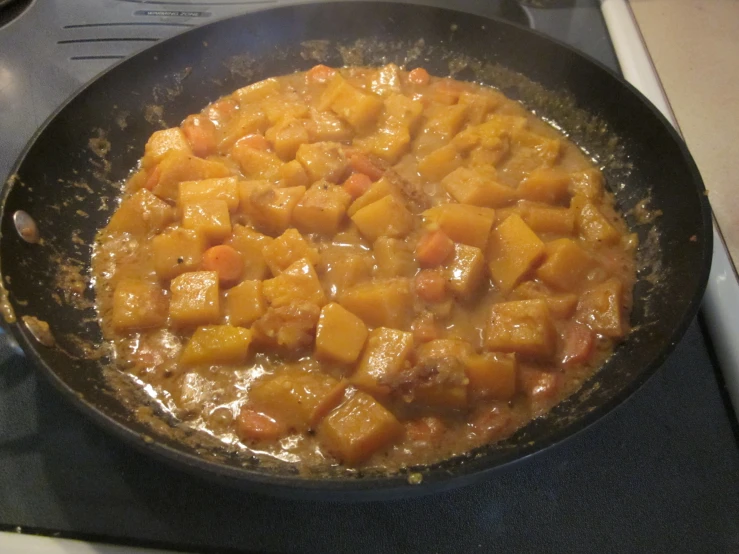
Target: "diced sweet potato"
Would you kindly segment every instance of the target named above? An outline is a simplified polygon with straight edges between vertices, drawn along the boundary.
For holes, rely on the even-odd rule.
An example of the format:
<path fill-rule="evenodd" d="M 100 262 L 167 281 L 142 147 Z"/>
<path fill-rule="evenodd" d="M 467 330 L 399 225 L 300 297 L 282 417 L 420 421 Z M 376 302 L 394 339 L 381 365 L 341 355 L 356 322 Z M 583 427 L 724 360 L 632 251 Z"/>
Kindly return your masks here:
<path fill-rule="evenodd" d="M 452 144 L 447 144 L 429 153 L 418 161 L 418 170 L 422 177 L 428 181 L 439 181 L 458 168 L 462 165 L 463 161 L 462 157 L 455 146 Z"/>
<path fill-rule="evenodd" d="M 570 179 L 568 174 L 559 169 L 543 167 L 534 170 L 522 181 L 518 187 L 518 192 L 522 198 L 529 200 L 552 204 L 557 204 L 565 201 L 569 196 L 569 191 Z"/>
<path fill-rule="evenodd" d="M 413 252 L 403 240 L 387 237 L 380 237 L 373 243 L 373 249 L 376 265 L 376 275 L 381 278 L 408 277 L 412 277 L 417 271 L 419 267 Z"/>
<path fill-rule="evenodd" d="M 240 327 L 233 327 L 229 325 L 212 325 L 198 328 L 188 342 L 183 351 L 179 361 L 182 365 L 208 365 L 231 364 L 241 364 L 245 362 L 252 337 L 251 331 Z"/>
<path fill-rule="evenodd" d="M 574 241 L 565 237 L 546 244 L 545 248 L 546 258 L 536 272 L 537 277 L 549 285 L 557 289 L 567 291 L 578 291 L 586 279 L 589 271 L 594 265 L 592 257 Z"/>
<path fill-rule="evenodd" d="M 445 190 L 460 204 L 469 204 L 477 206 L 495 208 L 507 205 L 515 201 L 517 197 L 517 193 L 515 189 L 508 187 L 490 179 L 471 169 L 460 167 L 444 177 L 441 183 Z"/>
<path fill-rule="evenodd" d="M 581 237 L 588 242 L 599 243 L 609 245 L 618 243 L 621 239 L 621 235 L 618 231 L 595 205 L 585 199 L 581 196 L 576 196 L 572 202 L 572 208 L 575 212 L 576 222 L 576 226 Z"/>
<path fill-rule="evenodd" d="M 153 193 L 159 197 L 176 202 L 179 190 L 179 183 L 185 181 L 196 181 L 215 178 L 222 178 L 232 176 L 232 171 L 226 165 L 217 161 L 207 160 L 178 151 L 169 151 L 163 157 L 158 166 L 158 176 L 151 189 Z"/>
<path fill-rule="evenodd" d="M 452 105 L 448 106 L 438 107 L 434 110 L 432 110 L 413 144 L 413 151 L 417 156 L 422 157 L 439 148 L 445 145 L 458 133 L 465 121 L 468 106 Z"/>
<path fill-rule="evenodd" d="M 199 232 L 212 241 L 221 241 L 227 238 L 231 233 L 231 224 L 228 205 L 225 200 L 214 199 L 212 200 L 203 200 L 196 204 L 188 204 L 183 207 L 182 223 L 183 227 Z"/>
<path fill-rule="evenodd" d="M 335 297 L 349 288 L 369 279 L 372 274 L 373 261 L 372 255 L 358 248 L 353 247 L 332 245 L 327 247 L 321 252 L 319 265 L 317 267 L 325 289 L 331 297 Z"/>
<path fill-rule="evenodd" d="M 304 258 L 293 263 L 277 276 L 263 282 L 263 293 L 266 299 L 272 307 L 278 307 L 301 301 L 310 302 L 320 307 L 326 303 L 327 299 L 314 268 L 310 261 Z"/>
<path fill-rule="evenodd" d="M 247 406 L 243 406 L 236 420 L 236 433 L 242 441 L 274 441 L 278 439 L 287 432 L 287 427 L 277 421 L 272 417 L 252 409 Z"/>
<path fill-rule="evenodd" d="M 447 287 L 456 295 L 463 298 L 471 298 L 473 294 L 477 291 L 482 283 L 485 276 L 485 267 L 484 256 L 482 252 L 479 248 L 462 244 L 456 244 L 453 258 L 446 266 Z"/>
<path fill-rule="evenodd" d="M 548 233 L 566 236 L 570 236 L 574 233 L 575 223 L 575 214 L 570 208 L 556 207 L 521 201 L 519 205 L 521 217 L 532 230 L 537 233 Z"/>
<path fill-rule="evenodd" d="M 326 181 L 318 181 L 309 188 L 293 210 L 292 219 L 294 225 L 304 233 L 317 233 L 327 235 L 333 235 L 337 233 L 345 218 L 347 208 L 351 201 L 351 196 L 340 186 L 331 184 Z"/>
<path fill-rule="evenodd" d="M 249 280 L 260 280 L 266 278 L 270 272 L 262 253 L 263 249 L 273 241 L 273 239 L 248 227 L 240 225 L 234 225 L 232 229 L 232 235 L 225 243 L 240 252 L 244 260 L 244 265 L 243 278 Z"/>
<path fill-rule="evenodd" d="M 202 259 L 202 255 L 206 248 L 206 240 L 204 235 L 199 231 L 180 228 L 174 228 L 154 237 L 151 244 L 155 271 L 160 279 L 171 279 L 184 272 L 193 271 L 197 269 Z"/>
<path fill-rule="evenodd" d="M 328 108 L 345 120 L 357 131 L 364 131 L 376 122 L 384 106 L 382 99 L 376 95 L 364 93 L 347 82 L 341 75 L 337 74 L 331 81 L 321 97 L 319 104 L 319 109 L 324 110 Z"/>
<path fill-rule="evenodd" d="M 460 94 L 458 104 L 463 106 L 467 106 L 467 121 L 472 125 L 476 125 L 482 123 L 489 112 L 496 108 L 503 100 L 502 95 L 489 91 L 474 93 L 465 91 Z"/>
<path fill-rule="evenodd" d="M 262 255 L 273 275 L 277 275 L 298 260 L 305 258 L 313 265 L 317 264 L 320 258 L 319 254 L 313 246 L 295 229 L 291 228 L 286 231 L 280 236 L 266 244 L 262 250 Z"/>
<path fill-rule="evenodd" d="M 245 280 L 228 291 L 225 302 L 225 310 L 230 325 L 242 327 L 249 327 L 258 319 L 263 316 L 266 310 L 266 303 L 262 291 L 262 282 L 255 280 Z"/>
<path fill-rule="evenodd" d="M 355 144 L 364 151 L 390 164 L 395 163 L 404 155 L 407 153 L 410 147 L 411 137 L 410 133 L 407 127 L 399 127 L 397 128 L 381 128 L 376 132 L 370 135 L 355 139 Z"/>
<path fill-rule="evenodd" d="M 369 395 L 359 392 L 332 412 L 325 418 L 319 427 L 318 435 L 321 442 L 343 463 L 349 465 L 356 465 L 367 459 L 378 450 L 389 445 L 402 435 L 403 428 L 393 414 L 386 409 Z"/>
<path fill-rule="evenodd" d="M 281 86 L 278 80 L 274 78 L 268 78 L 246 86 L 236 90 L 233 95 L 239 102 L 242 107 L 261 101 L 280 92 Z"/>
<path fill-rule="evenodd" d="M 314 427 L 319 421 L 343 399 L 346 383 L 320 373 L 310 373 L 298 370 L 288 369 L 271 378 L 256 384 L 249 392 L 249 406 L 271 416 L 290 429 L 301 431 Z"/>
<path fill-rule="evenodd" d="M 413 337 L 411 333 L 384 327 L 379 327 L 370 332 L 364 352 L 355 372 L 350 379 L 351 384 L 375 395 L 388 395 L 391 389 L 384 381 L 398 374 L 403 368 L 413 349 Z"/>
<path fill-rule="evenodd" d="M 281 159 L 285 161 L 293 160 L 300 145 L 307 143 L 310 139 L 304 120 L 288 119 L 268 129 L 265 133 L 265 137 L 271 144 L 274 150 Z"/>
<path fill-rule="evenodd" d="M 145 154 L 142 160 L 142 165 L 147 168 L 159 163 L 167 152 L 173 151 L 180 152 L 186 155 L 192 154 L 189 144 L 181 128 L 176 127 L 154 132 L 148 140 L 145 146 Z"/>
<path fill-rule="evenodd" d="M 516 391 L 516 382 L 517 362 L 515 354 L 493 353 L 472 354 L 465 359 L 466 374 L 469 380 L 469 389 L 473 395 L 482 398 L 507 401 L 513 397 Z"/>
<path fill-rule="evenodd" d="M 219 294 L 218 273 L 210 271 L 196 271 L 182 274 L 172 280 L 170 286 L 170 317 L 173 324 L 181 326 L 198 325 L 204 325 L 216 323 L 221 319 Z"/>
<path fill-rule="evenodd" d="M 512 301 L 494 304 L 486 327 L 484 341 L 486 348 L 492 351 L 513 352 L 523 355 L 539 358 L 550 358 L 554 351 L 556 336 L 547 304 L 543 299 L 532 300 Z"/>
<path fill-rule="evenodd" d="M 545 245 L 517 214 L 510 216 L 493 230 L 489 238 L 486 256 L 490 273 L 494 283 L 502 292 L 507 293 L 541 260 L 545 252 Z"/>
<path fill-rule="evenodd" d="M 350 126 L 330 111 L 321 111 L 311 108 L 310 111 L 310 118 L 306 125 L 311 142 L 333 141 L 334 142 L 347 142 L 353 137 L 354 133 Z"/>
<path fill-rule="evenodd" d="M 383 198 L 388 195 L 399 195 L 399 194 L 395 186 L 386 178 L 380 178 L 379 180 L 373 183 L 367 191 L 353 202 L 352 203 L 347 210 L 348 217 L 352 217 L 359 210 Z"/>
<path fill-rule="evenodd" d="M 175 219 L 175 210 L 165 202 L 154 195 L 146 189 L 140 189 L 130 197 L 124 200 L 115 212 L 106 228 L 108 232 L 120 233 L 125 232 L 137 237 L 142 237 L 152 233 L 160 232 Z"/>
<path fill-rule="evenodd" d="M 307 190 L 303 186 L 277 188 L 257 182 L 243 182 L 239 184 L 240 200 L 240 210 L 246 214 L 257 228 L 269 234 L 278 235 L 282 233 L 290 226 L 293 210 Z"/>
<path fill-rule="evenodd" d="M 420 237 L 416 246 L 416 257 L 419 263 L 423 267 L 437 267 L 450 259 L 454 252 L 454 243 L 442 230 L 438 229 L 425 233 Z"/>
<path fill-rule="evenodd" d="M 159 285 L 138 279 L 126 278 L 120 280 L 116 285 L 113 297 L 112 312 L 112 323 L 116 330 L 123 331 L 163 326 L 167 321 L 167 299 Z"/>
<path fill-rule="evenodd" d="M 320 143 L 306 144 L 301 144 L 296 153 L 295 158 L 304 168 L 311 182 L 319 181 L 323 179 L 333 183 L 337 183 L 341 181 L 347 172 L 348 162 L 339 143 L 325 142 Z"/>
<path fill-rule="evenodd" d="M 603 176 L 600 170 L 596 168 L 592 168 L 576 172 L 570 174 L 570 184 L 569 189 L 571 195 L 581 195 L 591 200 L 599 200 L 603 194 Z"/>
<path fill-rule="evenodd" d="M 359 317 L 368 325 L 372 327 L 378 327 L 383 326 L 397 328 L 406 328 L 411 320 L 413 299 L 410 285 L 407 279 L 398 278 L 384 281 L 375 281 L 358 285 L 339 295 L 339 303 L 347 309 Z"/>
<path fill-rule="evenodd" d="M 552 317 L 556 319 L 566 319 L 571 317 L 574 313 L 579 299 L 577 295 L 573 293 L 554 293 L 547 287 L 539 282 L 531 281 L 525 281 L 516 287 L 513 292 L 513 298 L 520 299 L 542 299 L 546 301 Z"/>
<path fill-rule="evenodd" d="M 308 187 L 311 183 L 307 173 L 301 164 L 296 160 L 292 160 L 282 166 L 279 171 L 278 174 L 280 181 L 279 185 L 286 187 L 296 187 L 300 186 L 304 187 Z"/>
<path fill-rule="evenodd" d="M 326 359 L 342 363 L 354 363 L 358 358 L 364 346 L 368 333 L 366 326 L 362 320 L 337 303 L 329 303 L 323 307 L 317 327 L 315 354 L 318 358 Z"/>
<path fill-rule="evenodd" d="M 623 320 L 624 302 L 622 281 L 616 278 L 611 278 L 582 294 L 577 308 L 576 319 L 581 322 L 586 324 L 597 333 L 611 337 L 620 337 L 624 335 L 626 326 Z"/>
<path fill-rule="evenodd" d="M 437 206 L 423 212 L 424 219 L 428 225 L 436 225 L 455 242 L 461 243 L 484 250 L 486 246 L 492 225 L 495 219 L 495 213 L 494 209 L 451 203 Z"/>
<path fill-rule="evenodd" d="M 400 200 L 390 194 L 383 198 L 357 211 L 351 218 L 364 237 L 373 242 L 383 236 L 398 238 L 404 237 L 412 230 L 414 221 L 412 215 Z"/>
<path fill-rule="evenodd" d="M 437 339 L 418 346 L 416 366 L 413 371 L 417 372 L 417 377 L 409 381 L 414 403 L 438 409 L 457 409 L 464 408 L 467 404 L 467 391 L 468 379 L 465 372 L 464 361 L 473 353 L 473 349 L 468 341 L 454 339 Z"/>
<path fill-rule="evenodd" d="M 283 123 L 306 117 L 309 113 L 309 106 L 295 93 L 290 93 L 285 95 L 271 97 L 261 102 L 260 104 L 270 124 L 274 126 Z"/>
<path fill-rule="evenodd" d="M 248 106 L 243 106 L 234 116 L 229 118 L 218 130 L 218 151 L 222 153 L 230 152 L 236 142 L 246 136 L 264 133 L 269 124 L 265 114 L 258 105 L 252 105 Z"/>
<path fill-rule="evenodd" d="M 178 205 L 183 206 L 189 204 L 197 204 L 205 200 L 219 199 L 225 201 L 230 212 L 234 212 L 238 208 L 239 202 L 238 190 L 236 177 L 209 179 L 198 181 L 186 181 L 179 183 L 179 190 Z"/>
<path fill-rule="evenodd" d="M 240 140 L 235 143 L 231 151 L 232 158 L 238 162 L 243 174 L 246 179 L 274 179 L 278 174 L 279 170 L 283 163 L 275 153 L 256 148 L 246 142 Z"/>

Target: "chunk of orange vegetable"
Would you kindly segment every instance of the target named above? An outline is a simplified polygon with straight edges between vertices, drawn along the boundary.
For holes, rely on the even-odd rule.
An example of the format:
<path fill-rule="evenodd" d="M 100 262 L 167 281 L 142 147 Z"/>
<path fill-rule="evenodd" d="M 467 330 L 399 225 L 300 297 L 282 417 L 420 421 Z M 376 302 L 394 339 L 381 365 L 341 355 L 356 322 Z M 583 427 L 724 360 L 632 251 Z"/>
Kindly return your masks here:
<path fill-rule="evenodd" d="M 250 441 L 273 441 L 279 438 L 286 433 L 286 427 L 271 417 L 248 407 L 244 406 L 236 420 L 236 433 L 241 440 Z"/>
<path fill-rule="evenodd" d="M 445 299 L 446 295 L 446 280 L 444 276 L 441 272 L 434 270 L 424 269 L 417 274 L 415 278 L 415 290 L 417 295 L 423 300 L 427 302 L 439 302 Z"/>
<path fill-rule="evenodd" d="M 354 200 L 363 194 L 370 188 L 372 181 L 368 176 L 362 173 L 358 173 L 354 172 L 350 177 L 346 179 L 342 185 L 344 189 Z"/>
<path fill-rule="evenodd" d="M 560 359 L 563 365 L 574 365 L 587 361 L 593 351 L 594 343 L 594 333 L 589 327 L 583 324 L 575 322 L 569 322 L 565 328 L 562 335 L 562 349 Z"/>
<path fill-rule="evenodd" d="M 383 169 L 372 161 L 368 156 L 360 152 L 354 152 L 349 155 L 349 164 L 352 170 L 356 172 L 365 174 L 373 181 L 380 179 L 385 173 Z"/>
<path fill-rule="evenodd" d="M 190 115 L 182 124 L 181 128 L 193 153 L 197 156 L 203 158 L 214 153 L 217 148 L 216 128 L 212 121 L 201 115 Z"/>
<path fill-rule="evenodd" d="M 368 334 L 366 326 L 361 319 L 337 303 L 330 303 L 322 308 L 317 328 L 315 352 L 317 357 L 344 363 L 352 363 L 356 361 L 362 350 Z"/>
<path fill-rule="evenodd" d="M 322 64 L 318 64 L 307 71 L 306 76 L 308 82 L 319 83 L 323 84 L 329 81 L 336 73 L 335 69 Z"/>
<path fill-rule="evenodd" d="M 418 85 L 425 85 L 429 83 L 430 77 L 429 73 L 423 68 L 418 68 L 411 70 L 408 74 L 408 81 L 413 84 Z"/>
<path fill-rule="evenodd" d="M 202 262 L 202 268 L 206 271 L 214 271 L 218 273 L 219 281 L 222 286 L 230 286 L 238 282 L 242 276 L 244 269 L 244 262 L 240 253 L 235 249 L 228 245 L 222 244 L 210 248 L 204 252 Z"/>
<path fill-rule="evenodd" d="M 416 256 L 421 266 L 426 267 L 434 267 L 442 264 L 451 256 L 454 251 L 454 243 L 442 230 L 435 230 L 426 234 L 420 239 L 416 248 Z"/>

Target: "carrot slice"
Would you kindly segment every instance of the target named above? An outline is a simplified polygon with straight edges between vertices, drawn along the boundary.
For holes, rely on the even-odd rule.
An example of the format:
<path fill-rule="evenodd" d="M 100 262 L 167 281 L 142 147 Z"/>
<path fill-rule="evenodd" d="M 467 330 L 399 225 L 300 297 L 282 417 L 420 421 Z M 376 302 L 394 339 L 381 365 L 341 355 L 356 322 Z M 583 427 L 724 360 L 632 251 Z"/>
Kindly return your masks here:
<path fill-rule="evenodd" d="M 284 434 L 286 430 L 284 426 L 274 419 L 267 415 L 249 408 L 243 407 L 236 421 L 236 434 L 243 440 L 272 441 L 277 439 Z"/>
<path fill-rule="evenodd" d="M 373 182 L 381 178 L 384 174 L 384 170 L 373 162 L 369 157 L 361 153 L 354 153 L 349 156 L 349 164 L 353 171 L 367 175 Z"/>
<path fill-rule="evenodd" d="M 216 128 L 212 121 L 204 117 L 196 115 L 190 115 L 183 123 L 181 127 L 184 134 L 194 154 L 199 157 L 203 158 L 215 152 L 217 147 L 216 132 Z"/>
<path fill-rule="evenodd" d="M 244 262 L 240 253 L 232 247 L 228 245 L 218 245 L 210 248 L 203 253 L 202 264 L 203 269 L 207 271 L 217 271 L 219 278 L 219 282 L 223 285 L 227 286 L 236 284 L 242 275 L 244 268 Z"/>
<path fill-rule="evenodd" d="M 353 173 L 342 185 L 345 191 L 349 193 L 353 198 L 357 198 L 365 193 L 370 188 L 372 181 L 368 176 L 362 173 Z"/>
<path fill-rule="evenodd" d="M 419 241 L 416 248 L 416 256 L 420 264 L 425 267 L 434 267 L 440 265 L 450 257 L 454 250 L 454 243 L 442 230 L 435 230 L 424 235 Z"/>
<path fill-rule="evenodd" d="M 263 135 L 257 134 L 250 134 L 252 135 L 247 135 L 238 140 L 235 144 L 238 145 L 246 145 L 252 148 L 265 151 L 270 149 L 271 145 L 267 139 Z"/>
<path fill-rule="evenodd" d="M 320 83 L 325 83 L 330 79 L 336 74 L 336 70 L 332 68 L 322 64 L 318 64 L 309 70 L 306 75 L 309 82 Z"/>
<path fill-rule="evenodd" d="M 591 356 L 594 345 L 594 335 L 592 330 L 587 326 L 580 323 L 572 322 L 565 327 L 563 334 L 563 343 L 561 355 L 561 360 L 563 365 L 572 365 L 584 362 Z"/>
<path fill-rule="evenodd" d="M 429 73 L 423 68 L 419 67 L 410 71 L 408 74 L 408 82 L 418 85 L 425 85 L 429 83 L 430 77 Z"/>
<path fill-rule="evenodd" d="M 427 302 L 439 302 L 444 300 L 446 296 L 446 281 L 444 277 L 439 271 L 426 269 L 419 272 L 415 278 L 415 286 L 416 294 L 423 300 Z"/>

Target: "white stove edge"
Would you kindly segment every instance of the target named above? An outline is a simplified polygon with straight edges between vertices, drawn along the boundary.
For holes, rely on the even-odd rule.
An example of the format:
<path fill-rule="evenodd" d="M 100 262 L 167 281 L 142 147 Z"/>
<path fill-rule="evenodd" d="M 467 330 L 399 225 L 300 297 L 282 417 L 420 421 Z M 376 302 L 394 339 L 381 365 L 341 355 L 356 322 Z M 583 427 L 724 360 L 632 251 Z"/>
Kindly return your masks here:
<path fill-rule="evenodd" d="M 739 343 L 733 334 L 739 330 L 739 282 L 718 226 L 714 218 L 713 233 L 714 242 L 712 266 L 702 308 L 715 351 L 736 415 L 739 411 Z M 660 81 L 632 10 L 627 0 L 601 0 L 601 9 L 625 79 L 642 92 L 663 114 L 680 133 L 679 126 Z"/>
<path fill-rule="evenodd" d="M 731 329 L 739 329 L 739 283 L 720 234 L 714 222 L 714 243 L 713 264 L 703 305 L 704 314 L 735 410 L 739 411 L 739 341 L 733 341 Z M 668 102 L 627 0 L 602 0 L 601 7 L 624 77 L 651 101 L 679 131 L 677 123 Z M 0 532 L 0 545 L 4 554 L 24 554 L 31 552 L 42 554 L 121 554 L 130 552 L 136 554 L 166 554 L 161 550 L 100 544 L 60 538 L 22 535 L 19 528 L 18 533 Z"/>

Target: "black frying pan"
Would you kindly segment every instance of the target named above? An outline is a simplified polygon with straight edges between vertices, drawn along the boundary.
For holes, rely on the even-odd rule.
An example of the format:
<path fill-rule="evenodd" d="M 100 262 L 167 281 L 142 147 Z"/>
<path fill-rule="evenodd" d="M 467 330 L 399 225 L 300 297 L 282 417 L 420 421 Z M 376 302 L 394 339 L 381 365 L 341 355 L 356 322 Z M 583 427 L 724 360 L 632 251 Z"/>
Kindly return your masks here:
<path fill-rule="evenodd" d="M 389 497 L 448 488 L 490 475 L 495 469 L 549 447 L 589 425 L 621 403 L 652 375 L 682 336 L 697 311 L 709 271 L 712 248 L 711 219 L 702 181 L 685 146 L 662 116 L 638 92 L 596 62 L 537 33 L 502 22 L 434 8 L 386 3 L 344 3 L 287 7 L 242 16 L 201 27 L 161 43 L 117 65 L 87 86 L 52 116 L 21 157 L 3 193 L 0 263 L 9 301 L 19 321 L 9 326 L 23 348 L 64 394 L 96 421 L 140 448 L 194 472 L 273 493 L 327 497 Z M 250 82 L 311 67 L 319 61 L 330 65 L 395 63 L 426 67 L 431 73 L 492 84 L 554 122 L 605 166 L 605 176 L 629 222 L 640 238 L 640 279 L 636 286 L 631 333 L 601 371 L 584 385 L 581 391 L 504 442 L 422 470 L 422 485 L 408 485 L 406 475 L 354 474 L 339 469 L 321 478 L 304 479 L 291 466 L 267 467 L 212 447 L 205 439 L 178 427 L 173 432 L 164 414 L 154 426 L 133 416 L 132 407 L 142 401 L 133 389 L 112 392 L 109 365 L 90 347 L 102 338 L 91 307 L 92 287 L 79 287 L 78 275 L 85 275 L 95 234 L 108 220 L 118 189 L 114 186 L 134 166 L 149 135 L 163 125 L 172 126 L 216 98 Z M 18 236 L 11 216 L 22 209 L 38 221 L 42 244 L 29 244 Z M 49 323 L 55 342 L 53 347 L 42 346 L 35 331 L 20 319 L 30 315 Z M 633 207 L 643 201 L 662 214 L 649 223 L 634 216 Z"/>

